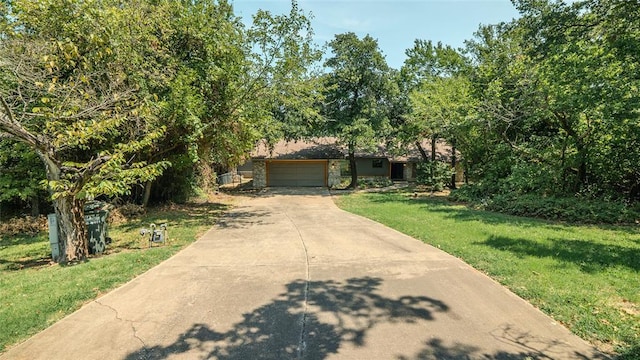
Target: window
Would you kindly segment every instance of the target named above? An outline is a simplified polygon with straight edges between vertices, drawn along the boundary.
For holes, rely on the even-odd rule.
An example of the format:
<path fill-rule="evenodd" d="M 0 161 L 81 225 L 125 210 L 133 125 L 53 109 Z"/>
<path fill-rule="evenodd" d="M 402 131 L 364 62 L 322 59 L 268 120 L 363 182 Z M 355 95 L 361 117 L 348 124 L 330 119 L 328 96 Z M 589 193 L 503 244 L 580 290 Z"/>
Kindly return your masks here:
<path fill-rule="evenodd" d="M 382 168 L 383 166 L 383 160 L 381 159 L 373 159 L 372 162 L 372 167 L 375 168 Z"/>

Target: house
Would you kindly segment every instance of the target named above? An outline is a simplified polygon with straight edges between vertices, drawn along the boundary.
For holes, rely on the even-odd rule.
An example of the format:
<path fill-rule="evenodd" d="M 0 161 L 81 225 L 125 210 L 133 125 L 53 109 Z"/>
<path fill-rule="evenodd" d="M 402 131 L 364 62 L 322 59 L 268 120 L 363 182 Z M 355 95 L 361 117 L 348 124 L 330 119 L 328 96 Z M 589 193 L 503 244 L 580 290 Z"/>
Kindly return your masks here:
<path fill-rule="evenodd" d="M 340 184 L 342 176 L 346 176 L 349 170 L 347 158 L 348 153 L 346 148 L 338 143 L 336 138 L 328 137 L 307 140 L 287 141 L 282 140 L 271 146 L 264 141 L 260 142 L 251 154 L 251 159 L 237 169 L 244 177 L 253 177 L 253 184 L 254 188 L 273 187 L 332 187 Z M 383 177 L 393 180 L 414 181 L 416 174 L 416 164 L 422 161 L 422 157 L 417 147 L 413 146 L 402 151 L 392 151 L 380 144 L 374 151 L 356 153 L 356 164 L 358 177 L 368 178 Z M 439 142 L 436 147 L 436 158 L 446 161 L 450 158 L 451 148 L 443 143 Z M 425 142 L 423 146 L 429 157 L 431 146 L 430 142 Z"/>

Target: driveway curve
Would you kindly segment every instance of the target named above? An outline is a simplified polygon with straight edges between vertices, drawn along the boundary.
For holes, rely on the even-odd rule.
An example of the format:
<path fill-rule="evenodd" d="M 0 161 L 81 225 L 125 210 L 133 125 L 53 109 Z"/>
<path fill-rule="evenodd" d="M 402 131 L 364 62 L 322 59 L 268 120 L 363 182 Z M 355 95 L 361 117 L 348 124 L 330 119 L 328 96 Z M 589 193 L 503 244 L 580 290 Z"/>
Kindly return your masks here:
<path fill-rule="evenodd" d="M 416 359 L 607 359 L 603 354 L 498 284 L 461 261 L 439 250 L 370 220 L 342 211 L 335 206 L 328 191 L 321 189 L 271 189 L 245 201 L 227 214 L 200 239 L 177 255 L 118 289 L 88 304 L 78 311 L 4 354 L 1 359 Z"/>

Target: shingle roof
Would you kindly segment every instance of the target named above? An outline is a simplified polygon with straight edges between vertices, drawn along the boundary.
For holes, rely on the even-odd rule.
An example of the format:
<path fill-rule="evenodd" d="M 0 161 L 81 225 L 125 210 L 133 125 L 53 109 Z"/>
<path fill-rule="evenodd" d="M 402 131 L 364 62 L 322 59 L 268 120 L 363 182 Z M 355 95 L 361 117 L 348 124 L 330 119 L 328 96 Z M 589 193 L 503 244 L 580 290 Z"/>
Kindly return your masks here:
<path fill-rule="evenodd" d="M 259 143 L 251 154 L 251 158 L 288 159 L 344 159 L 347 155 L 347 150 L 345 146 L 339 144 L 337 139 L 332 137 L 322 137 L 306 140 L 288 141 L 282 140 L 274 144 L 270 147 L 266 141 L 260 141 Z M 402 151 L 390 151 L 385 145 L 379 144 L 374 151 L 364 152 L 357 152 L 355 157 L 366 158 L 387 158 L 392 161 L 402 162 L 415 161 L 420 161 L 422 157 L 416 145 L 412 144 Z M 447 162 L 451 156 L 451 147 L 442 141 L 438 141 L 436 145 L 436 158 Z M 430 140 L 424 140 L 421 145 L 429 157 L 432 149 Z"/>
<path fill-rule="evenodd" d="M 282 140 L 270 146 L 265 140 L 259 142 L 259 143 L 251 154 L 252 158 L 290 159 L 343 159 L 345 153 L 340 145 L 337 144 L 337 138 L 323 137 L 307 140 L 288 141 Z"/>

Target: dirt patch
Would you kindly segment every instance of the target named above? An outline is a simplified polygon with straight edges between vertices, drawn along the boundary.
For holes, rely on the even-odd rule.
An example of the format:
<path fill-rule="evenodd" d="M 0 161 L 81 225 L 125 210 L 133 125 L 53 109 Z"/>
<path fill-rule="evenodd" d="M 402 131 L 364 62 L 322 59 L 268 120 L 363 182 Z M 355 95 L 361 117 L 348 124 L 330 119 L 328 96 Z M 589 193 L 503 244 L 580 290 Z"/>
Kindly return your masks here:
<path fill-rule="evenodd" d="M 633 316 L 637 316 L 640 315 L 640 306 L 628 300 L 624 299 L 616 299 L 612 304 L 613 306 L 623 313 Z"/>

